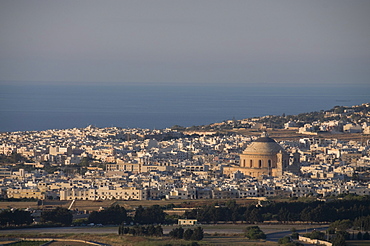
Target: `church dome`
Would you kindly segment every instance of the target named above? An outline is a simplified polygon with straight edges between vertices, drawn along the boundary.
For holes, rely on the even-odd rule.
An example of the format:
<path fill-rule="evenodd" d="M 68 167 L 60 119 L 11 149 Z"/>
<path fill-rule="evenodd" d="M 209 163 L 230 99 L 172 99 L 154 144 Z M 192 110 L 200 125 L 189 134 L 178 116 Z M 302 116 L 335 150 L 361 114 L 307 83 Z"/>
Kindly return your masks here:
<path fill-rule="evenodd" d="M 261 154 L 274 155 L 280 152 L 281 151 L 285 154 L 285 150 L 273 139 L 269 137 L 268 137 L 267 133 L 263 133 L 262 136 L 250 144 L 243 152 L 243 154 Z"/>

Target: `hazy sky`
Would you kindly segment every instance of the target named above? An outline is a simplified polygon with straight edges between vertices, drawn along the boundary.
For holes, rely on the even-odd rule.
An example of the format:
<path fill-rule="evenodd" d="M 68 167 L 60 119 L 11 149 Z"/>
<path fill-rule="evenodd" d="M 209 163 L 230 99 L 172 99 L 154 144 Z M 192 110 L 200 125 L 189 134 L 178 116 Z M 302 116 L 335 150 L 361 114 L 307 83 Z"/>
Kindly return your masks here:
<path fill-rule="evenodd" d="M 130 1 L 120 0 L 54 0 L 0 0 L 0 81 L 13 81 L 120 82 L 222 83 L 282 83 L 301 84 L 305 83 L 334 84 L 370 84 L 370 0 L 278 0 L 243 0 L 239 1 L 227 0 L 134 0 Z"/>

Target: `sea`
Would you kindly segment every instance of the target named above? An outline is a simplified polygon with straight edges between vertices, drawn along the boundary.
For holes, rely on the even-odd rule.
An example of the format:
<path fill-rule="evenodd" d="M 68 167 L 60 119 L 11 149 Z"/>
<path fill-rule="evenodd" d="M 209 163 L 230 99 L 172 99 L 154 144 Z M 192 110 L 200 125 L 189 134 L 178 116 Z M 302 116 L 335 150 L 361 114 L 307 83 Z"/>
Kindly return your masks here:
<path fill-rule="evenodd" d="M 289 115 L 330 109 L 337 105 L 344 106 L 357 105 L 370 102 L 370 85 L 305 85 L 283 85 L 265 84 L 261 85 L 221 84 L 194 84 L 148 83 L 86 83 L 4 82 L 0 82 L 0 132 L 45 130 L 50 129 L 82 128 L 92 125 L 99 127 L 112 127 L 161 129 L 177 125 L 184 126 L 203 125 L 233 119 L 240 119 L 270 115 Z"/>

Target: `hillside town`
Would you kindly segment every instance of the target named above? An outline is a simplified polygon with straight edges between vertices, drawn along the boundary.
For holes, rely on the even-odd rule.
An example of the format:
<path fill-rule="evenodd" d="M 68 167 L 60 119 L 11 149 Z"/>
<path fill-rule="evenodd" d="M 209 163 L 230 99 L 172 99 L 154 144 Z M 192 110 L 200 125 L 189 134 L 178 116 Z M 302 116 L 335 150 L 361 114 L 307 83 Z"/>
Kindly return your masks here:
<path fill-rule="evenodd" d="M 72 129 L 0 133 L 0 150 L 1 160 L 0 177 L 1 197 L 5 199 L 13 198 L 66 200 L 113 200 L 204 199 L 226 199 L 260 197 L 300 197 L 309 196 L 321 198 L 346 194 L 370 195 L 370 103 L 349 107 L 336 107 L 331 110 L 293 116 L 268 116 L 239 120 L 232 120 L 205 126 L 187 128 L 178 126 L 165 129 L 131 129 L 115 127 L 100 128 L 92 126 Z M 284 140 L 277 142 L 267 134 L 275 128 L 292 129 L 302 137 L 297 140 Z M 259 129 L 258 134 L 252 135 L 239 134 L 228 130 L 241 128 Z M 360 133 L 362 137 L 361 141 L 341 140 L 336 137 L 352 133 Z M 320 136 L 325 131 L 325 137 Z"/>

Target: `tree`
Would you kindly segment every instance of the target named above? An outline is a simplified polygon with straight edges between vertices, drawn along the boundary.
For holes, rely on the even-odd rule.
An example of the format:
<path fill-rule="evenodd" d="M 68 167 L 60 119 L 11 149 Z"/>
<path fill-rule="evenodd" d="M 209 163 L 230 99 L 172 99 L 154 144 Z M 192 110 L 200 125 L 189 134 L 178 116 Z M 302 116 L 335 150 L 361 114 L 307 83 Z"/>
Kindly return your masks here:
<path fill-rule="evenodd" d="M 291 237 L 293 239 L 298 239 L 299 237 L 299 233 L 295 232 L 292 232 Z"/>
<path fill-rule="evenodd" d="M 310 233 L 308 235 L 310 239 L 315 239 L 324 240 L 325 238 L 325 233 L 315 230 Z"/>
<path fill-rule="evenodd" d="M 28 225 L 32 223 L 33 221 L 33 219 L 30 212 L 16 209 L 17 210 L 4 210 L 0 212 L 0 225 L 4 226 L 13 225 L 17 226 L 22 225 Z"/>
<path fill-rule="evenodd" d="M 175 228 L 169 232 L 169 236 L 173 238 L 175 238 L 182 239 L 184 235 L 184 229 L 181 227 L 177 228 Z"/>
<path fill-rule="evenodd" d="M 300 219 L 304 221 L 311 221 L 312 219 L 311 212 L 311 208 L 309 207 L 307 207 L 303 209 L 300 216 Z"/>
<path fill-rule="evenodd" d="M 289 221 L 290 219 L 290 212 L 285 208 L 281 208 L 279 211 L 278 216 L 278 220 L 284 223 Z"/>
<path fill-rule="evenodd" d="M 163 236 L 163 228 L 159 225 L 158 224 L 155 228 L 155 236 L 159 237 Z"/>
<path fill-rule="evenodd" d="M 156 227 L 155 229 L 154 225 L 149 225 L 147 228 L 147 234 L 151 236 L 156 234 Z"/>
<path fill-rule="evenodd" d="M 12 223 L 15 225 L 24 225 L 24 224 L 28 225 L 32 223 L 33 221 L 33 219 L 31 213 L 27 211 L 19 210 L 17 209 L 12 212 L 12 216 L 13 218 L 11 222 Z"/>
<path fill-rule="evenodd" d="M 231 210 L 234 210 L 238 208 L 238 206 L 235 200 L 230 200 L 228 201 L 227 201 L 225 205 L 227 205 L 225 206 Z"/>
<path fill-rule="evenodd" d="M 193 240 L 199 241 L 202 240 L 204 236 L 204 232 L 202 228 L 200 227 L 196 227 L 198 228 L 195 228 L 191 237 L 192 241 Z"/>
<path fill-rule="evenodd" d="M 327 204 L 320 204 L 310 212 L 312 216 L 311 219 L 316 222 L 330 221 L 334 221 L 337 217 L 337 216 L 334 211 L 336 210 L 330 208 Z"/>
<path fill-rule="evenodd" d="M 91 158 L 87 156 L 88 157 L 84 157 L 80 160 L 82 161 L 78 164 L 80 167 L 87 167 L 91 164 L 92 160 L 92 158 Z"/>
<path fill-rule="evenodd" d="M 121 235 L 126 234 L 125 231 L 126 233 L 126 229 L 124 225 L 120 225 L 118 229 L 118 234 Z"/>
<path fill-rule="evenodd" d="M 281 238 L 278 240 L 278 244 L 286 244 L 291 242 L 291 240 L 289 236 L 284 236 L 286 237 Z"/>
<path fill-rule="evenodd" d="M 108 225 L 108 224 L 113 225 L 121 224 L 128 221 L 127 212 L 125 208 L 118 205 L 114 206 L 112 206 L 104 210 L 100 211 L 95 211 L 90 214 L 88 219 L 89 223 L 101 224 Z"/>
<path fill-rule="evenodd" d="M 0 163 L 16 163 L 31 162 L 27 158 L 18 153 L 14 151 L 14 152 L 11 153 L 11 155 L 8 155 L 0 154 Z"/>
<path fill-rule="evenodd" d="M 165 220 L 165 214 L 160 206 L 156 205 L 147 208 L 143 208 L 141 205 L 136 209 L 135 214 L 134 220 L 136 223 L 143 224 L 153 224 L 157 223 L 158 224 L 163 223 Z"/>
<path fill-rule="evenodd" d="M 194 230 L 188 229 L 184 232 L 183 238 L 186 240 L 191 240 L 192 239 L 193 231 Z"/>
<path fill-rule="evenodd" d="M 345 231 L 350 228 L 351 228 L 353 224 L 351 220 L 345 219 L 347 220 L 338 220 L 330 224 L 329 229 L 335 229 L 337 231 Z"/>
<path fill-rule="evenodd" d="M 366 231 L 363 236 L 363 240 L 369 240 L 370 238 L 369 232 Z"/>
<path fill-rule="evenodd" d="M 251 211 L 247 210 L 245 214 L 246 216 L 246 221 L 251 222 L 249 223 L 261 222 L 263 221 L 262 217 L 259 210 L 260 209 L 254 208 Z"/>
<path fill-rule="evenodd" d="M 370 228 L 370 216 L 363 216 L 355 219 L 353 224 L 355 225 L 353 226 L 361 230 L 369 230 Z"/>
<path fill-rule="evenodd" d="M 144 208 L 140 205 L 135 209 L 135 213 L 134 220 L 136 223 L 140 223 L 142 219 L 144 211 Z"/>
<path fill-rule="evenodd" d="M 66 208 L 58 207 L 54 209 L 49 211 L 43 211 L 41 214 L 41 221 L 44 222 L 50 222 L 60 224 L 66 226 L 67 226 L 71 225 L 73 217 L 72 212 Z"/>
<path fill-rule="evenodd" d="M 342 234 L 338 233 L 332 241 L 332 245 L 335 246 L 344 246 L 346 245 L 345 241 L 345 237 Z"/>

